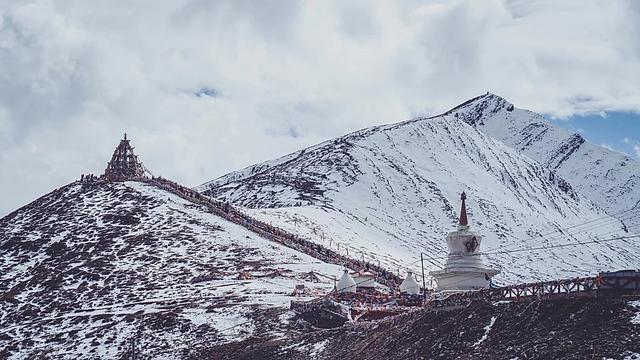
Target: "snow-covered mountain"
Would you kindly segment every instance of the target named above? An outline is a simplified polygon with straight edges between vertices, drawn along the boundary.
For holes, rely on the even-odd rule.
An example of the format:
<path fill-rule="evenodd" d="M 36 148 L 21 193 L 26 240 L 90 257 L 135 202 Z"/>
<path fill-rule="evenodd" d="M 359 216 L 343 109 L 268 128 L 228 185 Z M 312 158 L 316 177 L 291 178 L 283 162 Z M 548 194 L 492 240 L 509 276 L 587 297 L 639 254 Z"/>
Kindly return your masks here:
<path fill-rule="evenodd" d="M 410 269 L 420 272 L 420 252 L 425 252 L 425 270 L 434 270 L 443 264 L 446 253 L 445 234 L 453 230 L 459 207 L 459 193 L 467 191 L 472 227 L 485 236 L 482 247 L 491 263 L 503 267 L 503 273 L 496 278 L 500 282 L 528 281 L 589 274 L 600 269 L 635 268 L 639 266 L 640 242 L 632 239 L 563 247 L 553 246 L 629 235 L 623 222 L 608 215 L 561 176 L 558 171 L 493 138 L 461 119 L 463 113 L 453 111 L 441 116 L 415 119 L 396 124 L 367 128 L 276 159 L 234 172 L 200 186 L 197 191 L 246 207 L 254 216 L 305 236 L 341 252 L 382 264 L 399 271 Z M 505 103 L 504 112 L 512 113 L 516 109 Z M 531 251 L 510 251 L 539 247 L 547 249 Z"/>
<path fill-rule="evenodd" d="M 573 185 L 576 190 L 586 196 L 613 216 L 628 219 L 624 222 L 633 230 L 640 230 L 640 162 L 628 156 L 588 142 L 580 134 L 572 132 L 553 124 L 542 116 L 531 111 L 519 109 L 501 97 L 491 94 L 487 94 L 473 99 L 449 111 L 445 115 L 461 119 L 485 133 L 536 160 L 559 175 Z"/>
<path fill-rule="evenodd" d="M 130 354 L 133 338 L 138 357 L 158 359 L 183 356 L 200 347 L 240 340 L 255 336 L 282 336 L 293 330 L 286 314 L 295 284 L 304 284 L 312 291 L 328 291 L 334 282 L 321 277 L 318 283 L 308 272 L 333 276 L 340 274 L 340 266 L 324 263 L 299 252 L 262 238 L 242 227 L 211 214 L 206 208 L 151 185 L 137 182 L 120 183 L 73 183 L 46 195 L 0 220 L 0 358 L 16 359 L 31 358 L 124 358 Z"/>

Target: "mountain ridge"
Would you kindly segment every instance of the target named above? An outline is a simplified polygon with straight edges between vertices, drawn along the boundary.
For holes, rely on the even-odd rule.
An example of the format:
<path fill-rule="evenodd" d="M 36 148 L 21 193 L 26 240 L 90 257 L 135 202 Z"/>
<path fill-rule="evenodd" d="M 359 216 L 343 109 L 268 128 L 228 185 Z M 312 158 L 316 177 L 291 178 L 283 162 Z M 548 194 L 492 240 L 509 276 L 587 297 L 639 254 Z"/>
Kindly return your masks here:
<path fill-rule="evenodd" d="M 516 108 L 505 99 L 493 94 L 484 94 L 450 110 L 444 114 L 460 119 L 539 162 L 548 168 L 552 169 L 595 203 L 612 215 L 640 208 L 640 162 L 625 154 L 610 150 L 587 141 L 581 134 L 569 131 L 553 124 L 542 116 L 531 111 Z M 636 231 L 640 226 L 640 220 L 631 219 L 628 226 Z"/>
<path fill-rule="evenodd" d="M 486 248 L 505 246 L 532 247 L 534 243 L 551 245 L 558 242 L 559 235 L 571 241 L 624 234 L 627 230 L 623 222 L 628 216 L 617 219 L 609 217 L 553 169 L 549 169 L 456 116 L 462 109 L 494 95 L 484 94 L 437 116 L 412 119 L 398 123 L 365 128 L 270 161 L 260 163 L 226 175 L 196 188 L 203 193 L 247 208 L 254 216 L 326 243 L 326 237 L 332 244 L 398 270 L 419 270 L 405 264 L 415 264 L 417 254 L 422 251 L 432 258 L 427 270 L 433 270 L 442 264 L 435 260 L 445 254 L 443 237 L 455 221 L 458 195 L 464 189 L 470 196 L 472 204 L 470 208 L 472 225 L 489 235 Z M 520 269 L 502 276 L 505 281 L 524 281 L 580 273 L 580 267 L 598 267 L 597 255 L 584 250 L 546 255 L 554 258 L 555 266 L 542 269 L 511 257 L 488 259 L 490 261 L 516 265 Z M 518 111 L 509 102 L 484 102 L 481 115 Z M 599 247 L 611 262 L 626 266 L 638 264 L 618 251 Z M 584 228 L 571 232 L 563 230 L 604 216 L 607 220 L 597 229 Z M 562 256 L 575 257 L 561 271 Z M 550 231 L 556 232 L 555 238 L 540 236 Z M 626 244 L 635 254 L 638 250 L 635 245 Z M 524 244 L 517 239 L 528 239 Z"/>

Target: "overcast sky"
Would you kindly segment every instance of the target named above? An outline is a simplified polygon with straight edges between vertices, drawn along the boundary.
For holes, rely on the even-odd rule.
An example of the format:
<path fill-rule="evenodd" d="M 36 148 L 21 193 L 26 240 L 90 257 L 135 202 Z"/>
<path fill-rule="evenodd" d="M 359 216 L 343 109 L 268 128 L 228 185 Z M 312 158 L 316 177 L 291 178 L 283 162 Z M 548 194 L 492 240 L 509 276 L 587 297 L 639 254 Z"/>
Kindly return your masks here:
<path fill-rule="evenodd" d="M 400 121 L 419 114 L 434 114 L 489 90 L 522 107 L 561 118 L 606 111 L 632 113 L 640 111 L 640 1 L 348 1 L 213 1 L 205 0 L 93 1 L 1 1 L 0 9 L 0 216 L 88 172 L 101 174 L 123 132 L 127 132 L 144 163 L 156 173 L 192 186 L 256 162 L 266 160 L 362 127 Z M 637 143 L 639 134 L 631 134 L 628 141 Z"/>

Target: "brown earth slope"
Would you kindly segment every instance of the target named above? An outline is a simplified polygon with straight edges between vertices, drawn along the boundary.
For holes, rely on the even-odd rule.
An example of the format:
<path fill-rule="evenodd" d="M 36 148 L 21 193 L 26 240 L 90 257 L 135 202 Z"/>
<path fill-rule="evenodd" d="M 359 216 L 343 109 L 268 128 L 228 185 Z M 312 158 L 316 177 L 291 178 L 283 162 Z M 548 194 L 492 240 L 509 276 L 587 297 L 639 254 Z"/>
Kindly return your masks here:
<path fill-rule="evenodd" d="M 251 339 L 231 347 L 224 346 L 202 350 L 193 358 L 223 359 L 405 359 L 634 359 L 634 354 L 640 353 L 640 324 L 631 321 L 640 317 L 640 307 L 634 307 L 630 298 L 587 298 L 521 302 L 494 305 L 480 302 L 474 303 L 464 309 L 449 311 L 419 311 L 376 323 L 347 326 L 336 330 L 315 332 L 300 338 L 277 342 Z"/>

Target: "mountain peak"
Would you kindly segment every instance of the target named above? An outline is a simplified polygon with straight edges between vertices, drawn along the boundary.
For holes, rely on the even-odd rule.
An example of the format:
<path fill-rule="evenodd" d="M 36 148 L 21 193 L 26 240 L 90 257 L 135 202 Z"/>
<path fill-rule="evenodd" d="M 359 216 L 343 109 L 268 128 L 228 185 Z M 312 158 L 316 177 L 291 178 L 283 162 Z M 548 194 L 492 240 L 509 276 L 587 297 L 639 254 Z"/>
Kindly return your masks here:
<path fill-rule="evenodd" d="M 477 128 L 483 133 L 511 147 L 537 161 L 563 178 L 577 190 L 611 214 L 625 214 L 640 201 L 640 181 L 637 175 L 640 168 L 640 162 L 628 159 L 626 156 L 591 143 L 580 134 L 563 128 L 534 112 L 517 108 L 500 96 L 487 93 L 469 100 L 442 115 L 457 119 Z M 626 226 L 637 230 L 640 226 L 640 221 L 624 217 Z"/>
<path fill-rule="evenodd" d="M 520 152 L 526 141 L 512 147 L 469 126 L 459 119 L 486 121 L 487 126 L 476 126 L 482 130 L 500 126 L 506 135 L 511 128 L 527 123 L 521 118 L 530 112 L 510 108 L 511 104 L 499 96 L 487 93 L 460 106 L 449 114 L 427 120 L 420 118 L 392 125 L 369 128 L 263 163 L 257 164 L 214 180 L 197 189 L 206 195 L 244 207 L 254 216 L 338 249 L 368 258 L 389 268 L 404 268 L 419 261 L 414 255 L 423 251 L 434 255 L 444 250 L 443 236 L 457 224 L 465 226 L 471 216 L 478 232 L 486 234 L 487 248 L 522 246 L 521 239 L 544 233 L 549 229 L 572 226 L 604 215 L 602 210 L 577 193 L 569 183 L 553 171 L 581 147 L 579 138 L 554 150 L 552 166 L 536 162 Z M 549 260 L 544 269 L 533 268 L 526 258 L 493 258 L 496 262 L 510 265 L 502 272 L 500 281 L 528 281 L 530 275 L 554 277 L 573 274 L 561 252 L 544 254 Z M 630 258 L 613 258 L 627 253 L 610 254 L 610 249 L 598 249 L 611 259 L 610 267 L 626 267 Z M 622 224 L 611 217 L 608 227 L 597 230 L 623 234 Z M 457 213 L 461 188 L 467 196 L 460 218 Z M 434 260 L 429 270 L 439 269 L 443 265 Z"/>
<path fill-rule="evenodd" d="M 486 118 L 493 117 L 497 112 L 506 111 L 510 112 L 514 110 L 514 105 L 502 97 L 492 93 L 488 92 L 486 93 L 468 100 L 446 112 L 442 115 L 450 115 L 462 120 L 471 125 L 483 125 Z"/>

